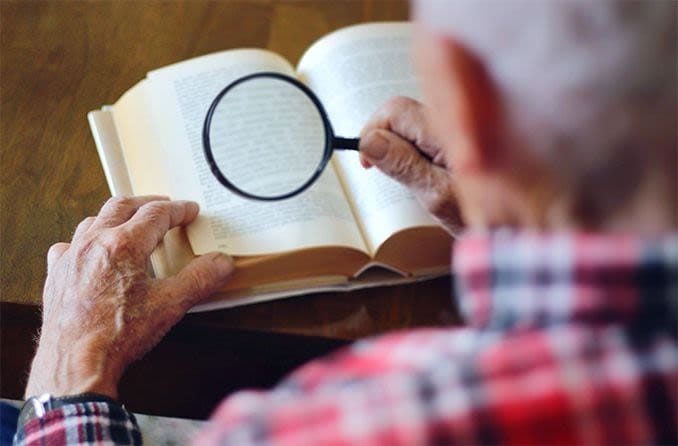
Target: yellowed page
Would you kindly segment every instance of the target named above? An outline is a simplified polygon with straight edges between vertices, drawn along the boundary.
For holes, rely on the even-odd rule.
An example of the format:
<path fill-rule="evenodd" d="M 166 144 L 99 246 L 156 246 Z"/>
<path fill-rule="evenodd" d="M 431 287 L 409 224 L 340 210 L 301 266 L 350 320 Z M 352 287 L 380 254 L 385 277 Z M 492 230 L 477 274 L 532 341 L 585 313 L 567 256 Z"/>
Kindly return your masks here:
<path fill-rule="evenodd" d="M 340 30 L 321 39 L 312 46 L 301 59 L 297 69 L 298 75 L 321 99 L 330 117 L 335 133 L 340 136 L 355 138 L 376 108 L 392 96 L 403 95 L 419 99 L 420 95 L 409 57 L 412 29 L 409 23 L 400 22 L 358 25 Z M 333 159 L 335 169 L 345 185 L 370 251 L 373 255 L 379 246 L 394 233 L 406 228 L 437 225 L 436 221 L 424 211 L 411 193 L 404 187 L 375 169 L 365 170 L 360 166 L 357 152 L 336 152 Z"/>
<path fill-rule="evenodd" d="M 149 111 L 147 93 L 148 95 L 148 80 L 142 80 L 123 95 L 112 108 L 113 117 L 132 188 L 134 195 L 147 195 L 151 194 L 170 195 L 170 183 L 166 166 L 166 157 L 162 152 L 162 148 L 152 128 L 153 124 Z"/>
<path fill-rule="evenodd" d="M 213 177 L 204 159 L 201 136 L 205 114 L 214 97 L 229 83 L 239 77 L 258 71 L 273 71 L 294 75 L 292 67 L 281 57 L 263 50 L 232 50 L 186 61 L 150 72 L 142 86 L 124 96 L 114 108 L 116 121 L 124 129 L 122 139 L 135 140 L 123 151 L 130 154 L 131 177 L 135 193 L 167 193 L 174 198 L 196 200 L 201 206 L 201 215 L 186 231 L 195 254 L 221 249 L 232 255 L 261 255 L 319 246 L 346 246 L 365 251 L 365 246 L 343 191 L 333 170 L 329 169 L 314 186 L 296 198 L 274 203 L 258 202 L 239 198 L 221 186 Z"/>

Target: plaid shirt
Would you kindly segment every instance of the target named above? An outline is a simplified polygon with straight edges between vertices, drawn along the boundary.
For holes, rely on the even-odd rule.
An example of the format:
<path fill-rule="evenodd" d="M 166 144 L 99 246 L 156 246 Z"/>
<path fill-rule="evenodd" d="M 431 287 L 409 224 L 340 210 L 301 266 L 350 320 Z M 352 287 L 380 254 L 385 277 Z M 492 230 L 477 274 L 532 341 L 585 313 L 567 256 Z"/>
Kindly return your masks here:
<path fill-rule="evenodd" d="M 427 329 L 402 332 L 360 342 L 334 355 L 306 364 L 270 392 L 242 391 L 225 400 L 196 439 L 196 444 L 225 444 L 328 445 L 471 444 L 492 443 L 553 445 L 558 444 L 677 444 L 678 366 L 678 234 L 650 240 L 615 235 L 514 233 L 500 230 L 488 236 L 468 236 L 456 243 L 454 265 L 461 305 L 469 326 L 462 329 Z M 131 415 L 93 406 L 87 410 L 67 407 L 53 412 L 41 423 L 35 419 L 18 433 L 19 444 L 38 444 L 41 439 L 60 443 L 65 439 L 136 443 L 140 437 Z M 123 426 L 127 433 L 113 433 Z"/>

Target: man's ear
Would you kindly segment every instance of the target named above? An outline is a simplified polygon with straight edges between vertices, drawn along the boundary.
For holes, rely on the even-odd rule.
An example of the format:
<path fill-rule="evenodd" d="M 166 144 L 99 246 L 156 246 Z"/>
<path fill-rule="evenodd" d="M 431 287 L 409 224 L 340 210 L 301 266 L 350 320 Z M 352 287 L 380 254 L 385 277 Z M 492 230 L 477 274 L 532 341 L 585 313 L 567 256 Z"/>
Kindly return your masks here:
<path fill-rule="evenodd" d="M 442 78 L 439 86 L 446 84 L 449 86 L 440 89 L 448 89 L 448 93 L 438 91 L 440 101 L 448 101 L 450 113 L 453 117 L 451 137 L 454 142 L 451 161 L 455 171 L 459 173 L 479 173 L 490 170 L 500 163 L 501 151 L 499 147 L 499 127 L 502 121 L 500 116 L 501 110 L 500 101 L 497 91 L 484 66 L 473 53 L 451 38 L 442 36 L 435 36 L 438 75 Z"/>

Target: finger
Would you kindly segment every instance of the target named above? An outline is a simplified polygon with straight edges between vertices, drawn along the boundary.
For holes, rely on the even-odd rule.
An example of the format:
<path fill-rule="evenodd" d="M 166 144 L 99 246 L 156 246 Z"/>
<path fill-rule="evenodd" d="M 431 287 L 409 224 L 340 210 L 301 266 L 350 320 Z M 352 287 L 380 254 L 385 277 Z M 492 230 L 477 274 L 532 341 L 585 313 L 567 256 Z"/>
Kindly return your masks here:
<path fill-rule="evenodd" d="M 150 254 L 155 248 L 169 230 L 177 226 L 188 224 L 194 220 L 199 212 L 199 208 L 196 202 L 178 200 L 176 201 L 153 201 L 142 206 L 139 209 L 129 221 L 121 227 L 128 232 L 132 240 L 136 241 L 143 252 Z"/>
<path fill-rule="evenodd" d="M 453 235 L 458 233 L 463 224 L 457 201 L 457 194 L 456 185 L 453 177 L 447 169 L 432 163 L 423 157 L 412 144 L 395 134 L 379 128 L 370 133 L 365 137 L 361 139 L 361 152 L 370 153 L 377 156 L 370 158 L 370 162 L 384 173 L 400 182 L 412 190 L 421 204 L 442 223 Z"/>
<path fill-rule="evenodd" d="M 126 197 L 113 197 L 105 203 L 92 226 L 92 228 L 105 228 L 116 227 L 128 221 L 136 212 L 139 208 L 148 203 L 161 200 L 168 201 L 168 197 L 164 196 L 148 195 L 150 196 Z"/>
<path fill-rule="evenodd" d="M 422 155 L 412 143 L 392 132 L 382 129 L 375 129 L 360 139 L 360 152 L 370 164 L 375 166 L 387 175 L 410 188 L 421 189 L 431 189 L 442 182 L 446 182 L 449 174 L 444 168 L 432 163 Z"/>
<path fill-rule="evenodd" d="M 57 261 L 60 259 L 70 246 L 70 243 L 60 242 L 52 245 L 49 249 L 47 253 L 47 271 L 48 275 L 49 275 Z"/>
<path fill-rule="evenodd" d="M 164 285 L 171 297 L 174 303 L 183 306 L 183 310 L 186 311 L 199 302 L 212 294 L 224 285 L 235 269 L 231 258 L 222 253 L 210 253 L 196 258 L 187 265 L 175 276 L 164 280 Z"/>
<path fill-rule="evenodd" d="M 86 218 L 78 224 L 72 238 L 73 241 L 83 236 L 90 228 L 96 220 L 96 217 L 91 217 L 91 216 Z"/>
<path fill-rule="evenodd" d="M 433 133 L 430 127 L 429 120 L 426 115 L 426 109 L 419 101 L 406 97 L 393 97 L 381 106 L 372 116 L 364 127 L 361 133 L 361 138 L 375 130 L 380 129 L 388 130 L 411 142 L 416 148 L 424 153 L 437 164 L 443 165 L 441 145 L 433 138 Z M 369 164 L 369 159 L 366 159 L 367 163 Z"/>

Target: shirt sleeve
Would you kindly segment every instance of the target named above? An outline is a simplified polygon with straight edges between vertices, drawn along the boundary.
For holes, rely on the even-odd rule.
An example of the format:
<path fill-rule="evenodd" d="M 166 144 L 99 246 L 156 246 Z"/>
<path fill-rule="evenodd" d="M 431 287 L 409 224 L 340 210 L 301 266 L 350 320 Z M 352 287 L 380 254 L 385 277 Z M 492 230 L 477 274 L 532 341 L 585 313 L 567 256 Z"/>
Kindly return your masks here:
<path fill-rule="evenodd" d="M 278 445 L 282 446 L 335 445 L 491 444 L 675 444 L 675 412 L 676 366 L 678 359 L 674 342 L 660 342 L 641 355 L 626 346 L 621 331 L 609 330 L 605 332 L 564 325 L 548 330 L 518 330 L 510 334 L 457 329 L 444 331 L 426 330 L 385 336 L 373 341 L 362 341 L 328 358 L 313 361 L 292 374 L 273 390 L 266 392 L 245 391 L 237 393 L 223 402 L 194 441 L 200 445 Z"/>
<path fill-rule="evenodd" d="M 430 375 L 423 372 L 431 368 L 449 348 L 459 350 L 452 345 L 441 345 L 445 333 L 437 330 L 417 330 L 419 331 L 385 336 L 376 341 L 362 341 L 328 357 L 316 360 L 300 368 L 271 391 L 242 391 L 228 398 L 214 413 L 211 420 L 195 439 L 194 444 L 247 445 L 334 445 L 361 444 L 382 445 L 427 444 L 436 443 L 438 427 L 432 420 L 432 398 L 441 383 L 432 382 Z"/>
<path fill-rule="evenodd" d="M 19 427 L 14 439 L 14 445 L 24 446 L 37 445 L 95 444 L 142 445 L 142 436 L 134 416 L 119 405 L 105 402 L 89 402 L 66 405 L 47 412 L 43 418 L 33 419 Z"/>

